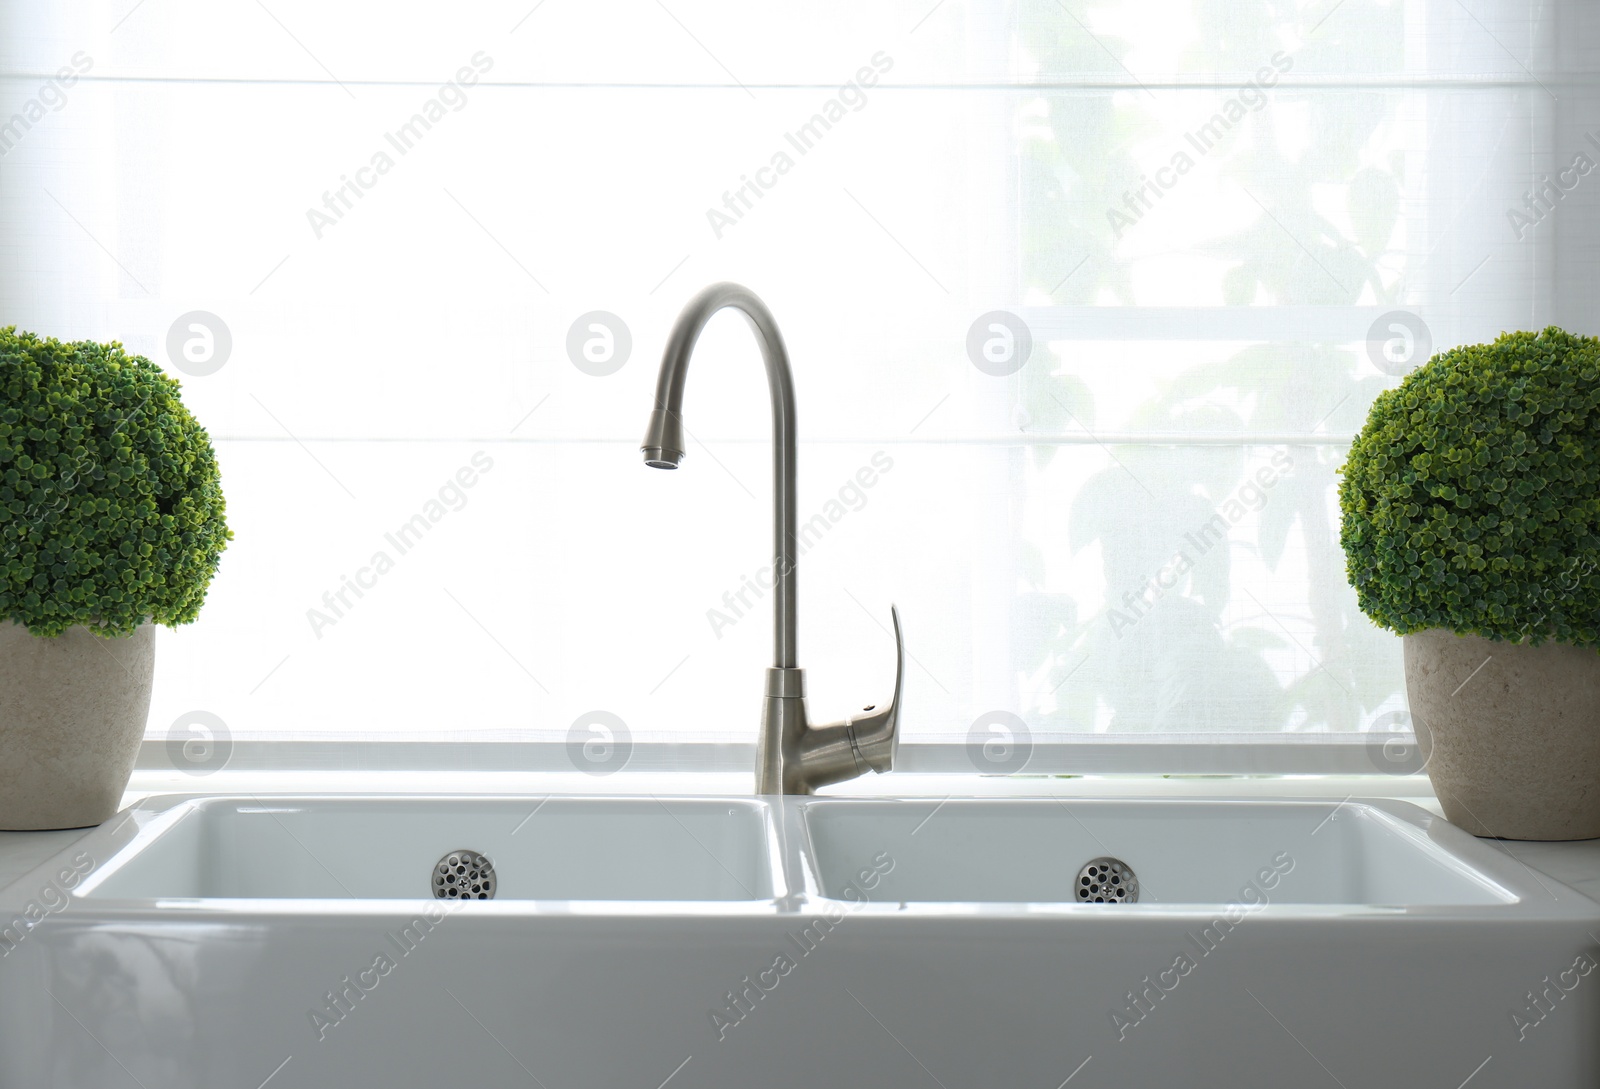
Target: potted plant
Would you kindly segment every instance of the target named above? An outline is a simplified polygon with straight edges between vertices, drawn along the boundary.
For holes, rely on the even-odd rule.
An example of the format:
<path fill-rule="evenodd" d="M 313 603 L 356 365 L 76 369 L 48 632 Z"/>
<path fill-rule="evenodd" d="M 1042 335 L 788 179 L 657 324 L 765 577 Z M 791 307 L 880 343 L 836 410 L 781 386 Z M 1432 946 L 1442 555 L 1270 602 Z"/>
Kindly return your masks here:
<path fill-rule="evenodd" d="M 148 717 L 154 654 L 153 624 L 178 625 L 195 620 L 230 533 L 226 525 L 217 463 L 208 435 L 181 404 L 179 384 L 146 359 L 126 354 L 119 344 L 64 343 L 0 327 L 0 829 L 68 828 L 98 824 L 117 811 Z"/>
<path fill-rule="evenodd" d="M 1428 772 L 1447 818 L 1477 836 L 1561 840 L 1600 837 L 1600 339 L 1576 336 L 1553 327 L 1541 333 L 1518 332 L 1439 354 L 1377 399 L 1343 469 L 1341 540 L 1361 609 L 1376 623 L 1403 636 L 1408 697 L 1419 739 L 1431 744 Z"/>

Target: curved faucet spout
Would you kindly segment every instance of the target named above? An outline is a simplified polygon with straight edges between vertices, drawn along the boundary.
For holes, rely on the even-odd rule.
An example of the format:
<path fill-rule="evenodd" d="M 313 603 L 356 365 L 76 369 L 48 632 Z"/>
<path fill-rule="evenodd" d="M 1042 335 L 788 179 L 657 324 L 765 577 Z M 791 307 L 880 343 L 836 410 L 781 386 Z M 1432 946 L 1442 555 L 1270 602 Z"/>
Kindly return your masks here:
<path fill-rule="evenodd" d="M 904 657 L 897 613 L 893 614 L 898 658 L 894 698 L 881 710 L 869 705 L 856 718 L 817 727 L 809 725 L 804 694 L 804 676 L 797 659 L 796 421 L 793 382 L 784 344 L 772 314 L 755 294 L 739 284 L 719 283 L 705 289 L 693 298 L 673 326 L 662 361 L 654 406 L 641 449 L 645 463 L 654 468 L 675 469 L 685 454 L 682 402 L 689 360 L 704 324 L 718 311 L 730 307 L 743 313 L 755 332 L 766 367 L 771 401 L 773 455 L 775 616 L 774 663 L 767 671 L 764 709 L 756 756 L 756 791 L 761 794 L 807 794 L 817 787 L 857 776 L 869 769 L 880 773 L 892 768 L 898 735 L 898 713 Z"/>
<path fill-rule="evenodd" d="M 682 404 L 689 360 L 702 329 L 713 315 L 726 307 L 740 310 L 755 332 L 767 371 L 772 417 L 774 520 L 774 571 L 776 582 L 774 668 L 797 668 L 796 426 L 794 388 L 785 346 L 773 315 L 753 292 L 739 284 L 724 282 L 705 288 L 690 301 L 673 326 L 662 360 L 655 401 L 641 450 L 646 464 L 654 468 L 675 469 L 685 455 Z"/>

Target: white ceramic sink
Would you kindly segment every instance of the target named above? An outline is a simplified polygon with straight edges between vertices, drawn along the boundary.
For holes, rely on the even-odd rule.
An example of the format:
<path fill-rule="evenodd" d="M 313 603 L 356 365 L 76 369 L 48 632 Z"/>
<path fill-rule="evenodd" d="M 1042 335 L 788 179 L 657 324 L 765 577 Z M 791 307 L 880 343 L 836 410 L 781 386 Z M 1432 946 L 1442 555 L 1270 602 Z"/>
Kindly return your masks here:
<path fill-rule="evenodd" d="M 290 797 L 149 799 L 0 895 L 0 1089 L 385 1086 L 710 1087 L 857 1085 L 1069 1089 L 1100 1086 L 1589 1089 L 1600 1083 L 1600 906 L 1405 803 L 1003 799 Z M 464 903 L 430 899 L 432 863 L 458 848 L 484 852 L 496 866 L 496 898 Z M 1078 868 L 1103 855 L 1126 862 L 1142 886 L 1138 903 L 1077 903 Z"/>
<path fill-rule="evenodd" d="M 83 882 L 79 895 L 106 900 L 328 899 L 401 900 L 431 896 L 432 866 L 451 852 L 465 847 L 488 856 L 497 866 L 496 900 L 619 901 L 769 900 L 779 894 L 770 869 L 772 830 L 769 808 L 750 801 L 669 798 L 559 799 L 555 798 L 463 800 L 446 798 L 293 800 L 210 798 L 170 806 L 143 825 L 139 841 Z"/>
<path fill-rule="evenodd" d="M 805 808 L 805 820 L 816 854 L 821 892 L 835 897 L 856 876 L 851 869 L 862 845 L 879 845 L 896 859 L 893 895 L 904 902 L 1049 904 L 1074 901 L 1079 868 L 1096 857 L 1111 856 L 1131 864 L 1140 882 L 1141 903 L 1176 905 L 1256 904 L 1389 907 L 1488 906 L 1516 903 L 1516 893 L 1453 853 L 1435 848 L 1424 826 L 1373 805 L 1346 805 L 1336 812 L 1325 804 L 1097 801 L 1090 803 L 1051 800 L 851 801 L 843 799 Z"/>

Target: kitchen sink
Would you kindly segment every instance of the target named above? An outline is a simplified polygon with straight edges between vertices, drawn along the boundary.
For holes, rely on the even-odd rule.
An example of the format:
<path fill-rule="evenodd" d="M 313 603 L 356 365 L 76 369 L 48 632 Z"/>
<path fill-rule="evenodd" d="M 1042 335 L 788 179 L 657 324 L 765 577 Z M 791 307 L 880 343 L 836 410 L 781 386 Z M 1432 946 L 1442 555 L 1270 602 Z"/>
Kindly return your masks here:
<path fill-rule="evenodd" d="M 1100 857 L 1123 862 L 1138 880 L 1138 903 L 1201 906 L 1233 903 L 1418 908 L 1515 904 L 1516 893 L 1427 836 L 1426 829 L 1377 804 L 1344 805 L 1332 810 L 1327 803 L 1178 801 L 932 800 L 837 800 L 803 806 L 822 895 L 836 896 L 854 880 L 863 845 L 878 846 L 895 858 L 894 895 L 904 902 L 1046 905 L 1076 902 L 1086 883 L 1081 867 Z"/>
<path fill-rule="evenodd" d="M 1600 1085 L 1600 906 L 1414 806 L 1399 802 L 1013 798 L 256 796 L 148 798 L 0 893 L 0 1089 L 78 1089 L 361 1086 L 714 1087 L 846 1085 L 1084 1089 L 1125 1086 L 1566 1089 Z M 441 894 L 441 863 L 465 883 Z"/>
<path fill-rule="evenodd" d="M 777 895 L 769 862 L 770 816 L 767 807 L 751 801 L 668 798 L 564 798 L 469 799 L 417 798 L 202 798 L 136 811 L 143 825 L 137 840 L 84 881 L 78 893 L 91 900 L 258 899 L 401 900 L 433 896 L 436 864 L 455 851 L 473 851 L 494 861 L 494 900 L 621 901 L 767 900 Z"/>

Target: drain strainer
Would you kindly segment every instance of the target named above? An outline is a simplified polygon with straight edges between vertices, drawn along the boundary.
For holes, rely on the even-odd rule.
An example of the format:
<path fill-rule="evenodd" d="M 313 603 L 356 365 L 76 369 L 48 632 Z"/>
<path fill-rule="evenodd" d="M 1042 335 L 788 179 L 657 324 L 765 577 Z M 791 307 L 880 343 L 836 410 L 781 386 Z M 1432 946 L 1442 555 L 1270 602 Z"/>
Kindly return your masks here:
<path fill-rule="evenodd" d="M 451 852 L 439 860 L 433 870 L 432 878 L 433 896 L 438 899 L 467 899 L 486 900 L 495 897 L 496 879 L 492 863 L 487 857 L 475 851 L 463 849 Z"/>
<path fill-rule="evenodd" d="M 1092 859 L 1079 870 L 1076 886 L 1076 897 L 1079 902 L 1092 903 L 1130 903 L 1138 901 L 1139 883 L 1134 871 L 1122 860 L 1106 856 Z"/>

